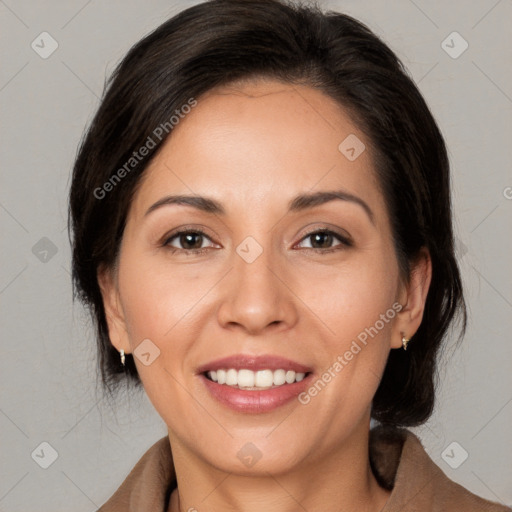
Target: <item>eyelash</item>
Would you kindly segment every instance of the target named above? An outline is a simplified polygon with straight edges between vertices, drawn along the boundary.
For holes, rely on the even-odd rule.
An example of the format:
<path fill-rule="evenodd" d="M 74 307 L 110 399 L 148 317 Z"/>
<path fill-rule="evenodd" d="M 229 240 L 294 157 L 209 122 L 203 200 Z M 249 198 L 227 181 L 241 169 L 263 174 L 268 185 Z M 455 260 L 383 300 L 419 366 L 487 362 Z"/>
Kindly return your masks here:
<path fill-rule="evenodd" d="M 177 252 L 182 252 L 188 255 L 197 255 L 202 254 L 211 249 L 210 247 L 195 249 L 180 249 L 170 246 L 169 243 L 176 238 L 183 234 L 192 234 L 201 235 L 209 239 L 211 238 L 203 231 L 199 229 L 184 229 L 174 233 L 170 236 L 166 236 L 163 241 L 162 246 L 170 250 L 173 254 Z M 353 242 L 348 238 L 340 234 L 328 229 L 319 228 L 306 234 L 301 240 L 302 241 L 316 234 L 325 234 L 332 235 L 341 242 L 339 245 L 329 249 L 307 248 L 306 249 L 314 251 L 321 254 L 330 253 L 352 246 Z"/>

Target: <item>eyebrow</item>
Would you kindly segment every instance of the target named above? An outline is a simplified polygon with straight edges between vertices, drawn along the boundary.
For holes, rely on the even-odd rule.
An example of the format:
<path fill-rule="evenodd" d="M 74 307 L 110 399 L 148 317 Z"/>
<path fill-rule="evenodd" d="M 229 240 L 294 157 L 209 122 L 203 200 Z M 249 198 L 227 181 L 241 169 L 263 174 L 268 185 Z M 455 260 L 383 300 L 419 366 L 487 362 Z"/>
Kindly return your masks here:
<path fill-rule="evenodd" d="M 359 205 L 365 212 L 369 218 L 372 224 L 375 224 L 375 216 L 373 212 L 366 202 L 359 197 L 342 190 L 334 191 L 323 191 L 311 193 L 300 194 L 288 202 L 288 212 L 300 212 L 335 200 L 339 200 L 353 203 Z M 226 211 L 220 202 L 214 199 L 202 196 L 186 195 L 170 195 L 162 198 L 149 207 L 144 216 L 146 216 L 157 209 L 169 205 L 187 205 L 207 213 L 218 215 L 226 215 Z"/>

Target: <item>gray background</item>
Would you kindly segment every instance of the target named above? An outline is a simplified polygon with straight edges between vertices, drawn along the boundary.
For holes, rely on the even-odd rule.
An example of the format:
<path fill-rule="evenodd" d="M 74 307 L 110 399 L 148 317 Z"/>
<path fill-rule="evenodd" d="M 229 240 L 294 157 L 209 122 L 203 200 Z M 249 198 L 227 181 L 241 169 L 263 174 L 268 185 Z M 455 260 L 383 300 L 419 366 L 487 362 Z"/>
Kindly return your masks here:
<path fill-rule="evenodd" d="M 145 396 L 120 396 L 114 409 L 109 408 L 96 386 L 96 362 L 92 328 L 80 306 L 71 304 L 70 255 L 66 230 L 66 206 L 70 172 L 79 139 L 97 107 L 106 76 L 134 43 L 170 16 L 196 2 L 72 0 L 39 2 L 0 0 L 2 63 L 0 75 L 1 138 L 1 180 L 0 206 L 1 248 L 0 289 L 2 342 L 0 416 L 1 439 L 0 511 L 93 511 L 108 499 L 143 453 L 167 430 Z M 470 312 L 470 325 L 462 347 L 448 352 L 440 372 L 442 380 L 436 412 L 428 423 L 416 430 L 431 457 L 451 479 L 486 498 L 512 506 L 512 378 L 511 374 L 512 346 L 511 228 L 512 224 L 511 122 L 512 2 L 508 0 L 451 1 L 397 0 L 390 2 L 364 1 L 323 1 L 321 5 L 356 16 L 384 38 L 405 62 L 436 116 L 450 149 L 458 248 Z M 440 44 L 455 30 L 470 44 L 458 59 L 449 56 Z M 46 30 L 60 45 L 48 59 L 41 58 L 30 45 Z M 470 456 L 454 470 L 442 454 L 455 440 Z M 47 441 L 59 455 L 46 470 L 38 464 L 50 461 L 50 449 L 39 444 Z M 461 460 L 461 448 L 448 449 L 452 460 Z M 454 52 L 461 48 L 462 41 L 447 39 Z"/>

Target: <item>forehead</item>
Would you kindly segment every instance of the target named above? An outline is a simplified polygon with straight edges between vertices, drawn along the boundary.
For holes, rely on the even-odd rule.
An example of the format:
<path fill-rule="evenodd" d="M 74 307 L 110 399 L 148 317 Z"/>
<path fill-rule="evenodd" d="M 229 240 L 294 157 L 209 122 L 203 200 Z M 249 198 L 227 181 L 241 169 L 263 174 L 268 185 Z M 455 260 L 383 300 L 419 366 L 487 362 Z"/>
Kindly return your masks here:
<path fill-rule="evenodd" d="M 303 85 L 293 85 L 271 80 L 255 80 L 216 88 L 197 99 L 197 105 L 179 121 L 146 171 L 132 206 L 136 215 L 142 215 L 149 202 L 158 200 L 164 193 L 183 194 L 199 194 L 217 198 L 228 206 L 269 207 L 270 202 L 285 202 L 297 193 L 342 188 L 373 203 L 382 202 L 374 172 L 367 138 L 352 121 L 337 102 L 319 91 Z M 346 157 L 346 140 L 361 145 L 355 149 L 367 148 L 354 160 Z"/>

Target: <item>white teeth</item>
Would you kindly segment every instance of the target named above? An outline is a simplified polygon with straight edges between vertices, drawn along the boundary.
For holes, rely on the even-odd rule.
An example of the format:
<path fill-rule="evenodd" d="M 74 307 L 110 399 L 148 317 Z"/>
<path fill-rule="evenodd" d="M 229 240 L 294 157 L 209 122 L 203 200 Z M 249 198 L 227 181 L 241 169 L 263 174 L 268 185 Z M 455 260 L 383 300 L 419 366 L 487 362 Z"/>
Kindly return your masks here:
<path fill-rule="evenodd" d="M 254 372 L 251 371 L 246 369 L 243 369 L 238 371 L 238 380 L 237 384 L 241 387 L 253 387 L 255 384 L 255 376 Z"/>
<path fill-rule="evenodd" d="M 226 384 L 229 385 L 234 386 L 238 384 L 237 377 L 238 373 L 236 369 L 228 369 L 226 373 Z"/>
<path fill-rule="evenodd" d="M 287 371 L 280 369 L 273 371 L 269 369 L 256 371 L 245 369 L 238 370 L 234 369 L 218 369 L 220 370 L 207 372 L 208 377 L 213 381 L 221 384 L 225 384 L 231 386 L 237 386 L 242 389 L 268 389 L 273 386 L 280 386 L 286 383 L 289 384 L 302 381 L 305 377 L 305 373 L 301 373 L 290 370 Z"/>
<path fill-rule="evenodd" d="M 273 378 L 273 384 L 276 385 L 283 385 L 285 382 L 285 374 L 286 374 L 285 370 L 283 370 L 279 369 L 279 370 L 274 371 Z"/>
<path fill-rule="evenodd" d="M 273 372 L 270 370 L 261 370 L 256 372 L 255 377 L 255 387 L 271 387 L 273 384 Z"/>
<path fill-rule="evenodd" d="M 285 377 L 286 382 L 289 383 L 289 384 L 294 382 L 295 380 L 295 372 L 293 371 L 287 371 Z"/>

